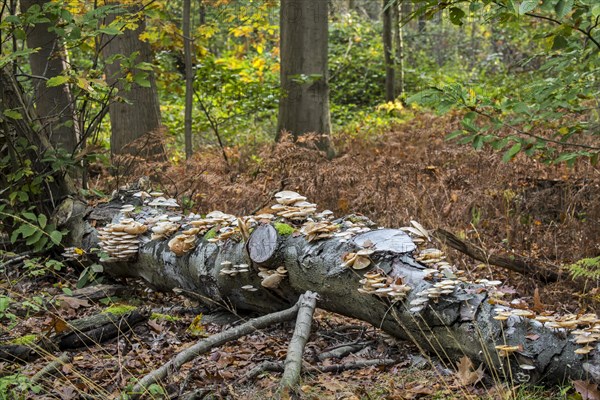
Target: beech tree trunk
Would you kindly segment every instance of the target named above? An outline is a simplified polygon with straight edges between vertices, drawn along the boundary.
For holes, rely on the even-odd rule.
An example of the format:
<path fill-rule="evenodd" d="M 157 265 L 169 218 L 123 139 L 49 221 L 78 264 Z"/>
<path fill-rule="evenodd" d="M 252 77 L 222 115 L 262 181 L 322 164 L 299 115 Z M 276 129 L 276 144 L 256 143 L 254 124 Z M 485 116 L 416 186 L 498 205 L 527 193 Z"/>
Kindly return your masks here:
<path fill-rule="evenodd" d="M 281 0 L 280 17 L 281 86 L 283 93 L 279 105 L 277 136 L 278 141 L 283 131 L 289 132 L 296 138 L 307 133 L 315 133 L 321 135 L 317 143 L 319 149 L 333 155 L 329 137 L 331 131 L 329 110 L 328 61 L 328 1 Z"/>
<path fill-rule="evenodd" d="M 141 149 L 135 149 L 129 145 L 137 139 L 156 131 L 161 127 L 161 118 L 158 95 L 154 76 L 152 71 L 145 71 L 133 68 L 128 71 L 123 71 L 121 61 L 117 58 L 111 63 L 107 63 L 105 67 L 107 81 L 109 85 L 115 85 L 118 90 L 117 95 L 123 99 L 111 102 L 109 111 L 111 124 L 111 155 L 129 154 L 146 156 L 157 155 L 162 157 L 164 152 L 163 147 L 155 145 Z M 137 22 L 138 26 L 135 30 L 125 29 L 122 34 L 105 38 L 103 46 L 103 55 L 105 59 L 119 54 L 129 58 L 134 52 L 138 53 L 134 64 L 143 62 L 152 63 L 152 56 L 149 44 L 140 40 L 139 36 L 145 29 L 145 22 L 142 18 Z M 123 79 L 128 72 L 134 75 L 147 73 L 147 86 L 141 86 L 133 81 L 130 89 L 125 90 Z M 120 17 L 112 14 L 105 21 L 106 26 L 115 19 Z M 131 9 L 131 14 L 135 13 L 135 9 Z"/>
<path fill-rule="evenodd" d="M 192 120 L 193 98 L 193 84 L 194 72 L 192 66 L 192 56 L 191 23 L 191 0 L 184 0 L 183 5 L 183 13 L 182 17 L 183 21 L 182 26 L 184 45 L 185 75 L 186 86 L 185 95 L 185 108 L 184 125 L 185 149 L 186 159 L 190 159 L 193 151 L 192 144 Z"/>
<path fill-rule="evenodd" d="M 50 29 L 57 21 L 56 16 L 45 14 L 52 21 L 47 23 L 36 23 L 27 34 L 27 45 L 30 49 L 39 48 L 39 50 L 29 56 L 31 72 L 34 77 L 34 87 L 36 111 L 39 122 L 53 146 L 57 148 L 61 147 L 70 153 L 74 151 L 78 143 L 75 120 L 75 112 L 74 103 L 68 85 L 61 85 L 53 87 L 46 87 L 47 79 L 63 74 L 67 68 L 65 61 L 67 54 L 58 36 Z M 42 8 L 47 0 L 20 0 L 21 12 L 26 12 L 31 6 L 36 5 Z"/>
<path fill-rule="evenodd" d="M 307 242 L 304 235 L 281 235 L 268 223 L 254 229 L 247 243 L 230 240 L 217 244 L 201 239 L 195 249 L 180 258 L 170 251 L 165 240 L 143 240 L 137 259 L 127 262 L 105 263 L 105 271 L 117 277 L 140 277 L 154 288 L 167 291 L 177 289 L 194 293 L 197 299 L 205 298 L 211 304 L 220 303 L 232 305 L 239 309 L 267 313 L 288 308 L 306 291 L 318 292 L 320 308 L 366 321 L 395 337 L 412 341 L 424 351 L 455 362 L 465 355 L 477 365 L 482 362 L 493 376 L 517 381 L 561 383 L 566 379 L 590 378 L 600 383 L 600 355 L 598 349 L 587 356 L 579 356 L 574 351 L 579 347 L 567 330 L 550 328 L 533 319 L 512 316 L 506 321 L 495 320 L 494 302 L 486 288 L 472 283 L 460 283 L 452 292 L 428 303 L 422 311 L 411 310 L 410 302 L 418 298 L 419 293 L 433 287 L 435 281 L 426 278 L 427 272 L 412 256 L 415 245 L 402 230 L 380 229 L 360 234 L 345 243 L 336 238 Z M 365 273 L 374 269 L 411 287 L 406 299 L 397 302 L 358 291 Z M 271 269 L 283 266 L 287 269 L 286 278 L 274 289 L 263 287 L 256 270 L 259 265 Z M 355 270 L 342 265 L 343 256 L 366 247 L 374 251 L 370 256 L 372 264 L 364 270 Z M 232 276 L 219 273 L 226 261 L 236 264 L 250 264 L 250 271 Z M 107 210 L 119 210 L 114 204 L 93 212 L 89 218 L 107 219 Z M 496 349 L 498 345 L 520 346 L 508 357 L 501 357 Z M 95 234 L 93 230 L 86 238 L 86 247 L 95 246 Z M 249 291 L 241 288 L 249 284 L 259 290 Z"/>
<path fill-rule="evenodd" d="M 394 0 L 383 0 L 382 16 L 383 22 L 383 39 L 384 57 L 386 78 L 385 81 L 385 99 L 387 103 L 395 100 L 395 76 L 393 54 L 393 8 L 395 7 Z"/>

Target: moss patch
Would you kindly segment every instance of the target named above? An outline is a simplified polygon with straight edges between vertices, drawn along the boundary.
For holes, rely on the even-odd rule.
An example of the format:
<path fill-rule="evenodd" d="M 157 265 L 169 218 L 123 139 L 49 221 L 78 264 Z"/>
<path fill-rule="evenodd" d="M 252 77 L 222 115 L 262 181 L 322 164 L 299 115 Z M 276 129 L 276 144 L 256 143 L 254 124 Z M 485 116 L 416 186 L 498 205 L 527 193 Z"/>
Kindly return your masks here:
<path fill-rule="evenodd" d="M 150 317 L 151 320 L 163 320 L 171 322 L 175 322 L 180 320 L 182 318 L 165 314 L 157 313 L 152 313 Z"/>
<path fill-rule="evenodd" d="M 217 235 L 216 229 L 212 228 L 204 235 L 204 239 L 208 240 L 211 239 L 215 238 Z"/>
<path fill-rule="evenodd" d="M 21 345 L 27 345 L 35 343 L 37 340 L 37 335 L 31 334 L 30 335 L 26 335 L 16 338 L 11 341 L 12 344 Z"/>
<path fill-rule="evenodd" d="M 278 234 L 283 236 L 290 235 L 294 232 L 294 228 L 288 224 L 277 222 L 274 223 L 274 228 L 275 228 Z"/>
<path fill-rule="evenodd" d="M 122 315 L 127 313 L 136 309 L 138 307 L 122 304 L 114 304 L 109 307 L 103 310 L 102 313 L 109 313 L 115 315 Z"/>

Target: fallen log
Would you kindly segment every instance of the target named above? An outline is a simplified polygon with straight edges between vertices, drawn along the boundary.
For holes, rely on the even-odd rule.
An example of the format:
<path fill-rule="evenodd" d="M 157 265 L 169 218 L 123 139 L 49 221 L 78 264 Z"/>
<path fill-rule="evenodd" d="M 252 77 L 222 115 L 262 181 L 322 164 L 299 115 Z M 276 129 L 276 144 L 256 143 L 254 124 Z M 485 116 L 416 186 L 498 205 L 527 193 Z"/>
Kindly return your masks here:
<path fill-rule="evenodd" d="M 174 206 L 167 202 L 163 206 L 121 195 L 109 208 L 118 209 L 115 204 L 133 203 L 139 211 L 114 216 L 115 226 L 104 231 L 100 237 L 114 256 L 104 262 L 105 272 L 118 277 L 140 277 L 157 290 L 189 292 L 209 305 L 220 304 L 262 313 L 269 313 L 291 307 L 306 290 L 318 293 L 320 308 L 366 321 L 395 337 L 412 341 L 423 351 L 454 361 L 466 356 L 476 364 L 483 363 L 493 375 L 520 382 L 560 382 L 587 377 L 599 383 L 600 356 L 597 350 L 599 319 L 590 315 L 557 317 L 538 315 L 530 310 L 513 310 L 502 300 L 495 281 L 467 282 L 443 257 L 439 250 L 422 248 L 431 245 L 422 237 L 411 237 L 399 229 L 377 229 L 355 217 L 332 220 L 330 216 L 315 215 L 312 222 L 297 223 L 286 217 L 275 221 L 266 215 L 240 218 L 219 214 L 204 218 L 192 216 L 179 220 L 180 216 L 168 208 Z M 135 253 L 115 253 L 119 248 L 106 233 L 128 224 L 146 224 L 153 229 L 153 241 L 144 233 L 138 234 L 139 248 Z M 177 227 L 162 237 L 169 220 L 155 216 L 164 213 L 184 229 L 176 236 Z M 97 232 L 87 236 L 87 248 L 98 246 Z M 281 204 L 277 211 L 295 215 L 287 206 Z M 213 228 L 198 232 L 190 226 Z M 414 242 L 422 243 L 419 249 Z"/>
<path fill-rule="evenodd" d="M 103 343 L 125 334 L 138 324 L 148 319 L 150 313 L 135 310 L 119 315 L 108 313 L 102 313 L 79 319 L 65 322 L 64 330 L 47 338 L 41 338 L 30 344 L 22 345 L 10 344 L 0 345 L 0 361 L 26 363 L 53 352 L 75 349 L 92 345 Z"/>

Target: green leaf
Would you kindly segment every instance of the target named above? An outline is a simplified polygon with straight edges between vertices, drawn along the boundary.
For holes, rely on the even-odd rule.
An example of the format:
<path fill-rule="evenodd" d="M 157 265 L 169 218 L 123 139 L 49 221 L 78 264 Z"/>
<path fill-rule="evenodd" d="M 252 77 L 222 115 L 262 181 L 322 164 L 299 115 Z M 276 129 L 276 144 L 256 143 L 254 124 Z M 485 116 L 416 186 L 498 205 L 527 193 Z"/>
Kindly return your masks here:
<path fill-rule="evenodd" d="M 63 235 L 60 231 L 53 231 L 50 233 L 50 237 L 52 241 L 55 245 L 59 245 L 62 239 Z"/>
<path fill-rule="evenodd" d="M 31 221 L 37 222 L 37 217 L 34 213 L 28 212 L 23 212 L 22 214 L 25 218 L 30 220 Z"/>
<path fill-rule="evenodd" d="M 44 229 L 46 227 L 47 223 L 47 219 L 46 215 L 42 214 L 40 214 L 37 219 L 40 226 L 40 228 Z"/>
<path fill-rule="evenodd" d="M 595 19 L 598 16 L 600 16 L 600 4 L 597 4 L 592 7 L 591 12 L 592 15 Z"/>
<path fill-rule="evenodd" d="M 26 240 L 26 245 L 30 246 L 40 241 L 44 233 L 42 230 L 36 230 L 35 233 Z"/>
<path fill-rule="evenodd" d="M 64 287 L 62 289 L 63 293 L 69 296 L 72 296 L 73 292 L 70 288 Z"/>
<path fill-rule="evenodd" d="M 554 38 L 552 46 L 552 50 L 556 50 L 567 47 L 568 46 L 568 42 L 564 36 L 560 35 L 555 35 Z"/>
<path fill-rule="evenodd" d="M 451 7 L 449 10 L 449 14 L 450 20 L 453 24 L 457 25 L 461 25 L 463 24 L 462 19 L 465 15 L 465 12 L 461 9 L 457 7 Z"/>
<path fill-rule="evenodd" d="M 70 76 L 59 75 L 49 79 L 46 83 L 47 88 L 48 87 L 54 87 L 62 85 L 66 83 L 70 80 Z"/>
<path fill-rule="evenodd" d="M 121 30 L 115 27 L 107 26 L 108 27 L 103 27 L 98 29 L 98 32 L 109 35 L 119 35 L 123 33 Z"/>
<path fill-rule="evenodd" d="M 507 150 L 503 156 L 502 161 L 506 163 L 513 159 L 516 155 L 521 149 L 522 146 L 520 142 L 516 142 L 508 151 Z"/>
<path fill-rule="evenodd" d="M 147 88 L 151 87 L 150 81 L 149 81 L 148 77 L 148 73 L 144 72 L 139 73 L 135 74 L 133 79 L 136 84 L 142 87 L 146 87 Z"/>
<path fill-rule="evenodd" d="M 23 117 L 20 112 L 14 110 L 6 109 L 8 110 L 4 110 L 3 114 L 7 117 L 12 119 L 17 120 L 23 119 Z"/>
<path fill-rule="evenodd" d="M 559 19 L 561 19 L 571 12 L 573 5 L 573 0 L 559 0 L 555 7 L 555 10 Z"/>
<path fill-rule="evenodd" d="M 520 4 L 519 9 L 519 15 L 523 15 L 535 9 L 538 4 L 538 0 L 525 0 Z"/>

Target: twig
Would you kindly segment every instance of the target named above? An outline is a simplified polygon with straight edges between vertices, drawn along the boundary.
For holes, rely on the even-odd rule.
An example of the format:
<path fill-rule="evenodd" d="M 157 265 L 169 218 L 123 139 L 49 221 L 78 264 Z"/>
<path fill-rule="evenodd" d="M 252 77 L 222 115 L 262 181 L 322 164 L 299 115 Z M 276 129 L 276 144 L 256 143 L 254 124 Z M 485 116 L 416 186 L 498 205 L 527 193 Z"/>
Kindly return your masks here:
<path fill-rule="evenodd" d="M 329 365 L 325 366 L 311 366 L 307 368 L 311 371 L 315 371 L 324 373 L 331 372 L 338 373 L 348 370 L 352 370 L 366 368 L 374 366 L 388 366 L 396 364 L 400 361 L 392 359 L 373 359 L 371 360 L 358 360 L 342 364 Z M 284 366 L 282 362 L 265 361 L 253 368 L 238 381 L 239 384 L 254 379 L 264 372 L 280 372 L 284 371 Z"/>
<path fill-rule="evenodd" d="M 355 352 L 364 348 L 368 344 L 372 343 L 370 340 L 365 342 L 345 343 L 339 346 L 333 348 L 328 351 L 319 354 L 317 358 L 321 361 L 330 358 L 341 358 L 351 353 Z"/>
<path fill-rule="evenodd" d="M 292 320 L 298 312 L 300 306 L 304 301 L 304 294 L 295 305 L 285 310 L 273 313 L 257 318 L 251 320 L 243 324 L 219 333 L 208 338 L 201 340 L 194 345 L 181 352 L 165 364 L 144 376 L 134 387 L 132 391 L 132 397 L 136 398 L 143 394 L 149 386 L 163 379 L 169 374 L 173 373 L 179 369 L 182 365 L 192 360 L 200 354 L 208 351 L 213 348 L 251 333 L 256 330 L 265 328 L 276 323 Z"/>
<path fill-rule="evenodd" d="M 289 345 L 285 363 L 285 369 L 280 384 L 280 390 L 284 392 L 294 390 L 298 384 L 302 367 L 302 358 L 305 346 L 310 334 L 312 322 L 317 300 L 317 294 L 312 292 L 306 292 L 301 301 L 298 312 L 294 333 Z"/>

